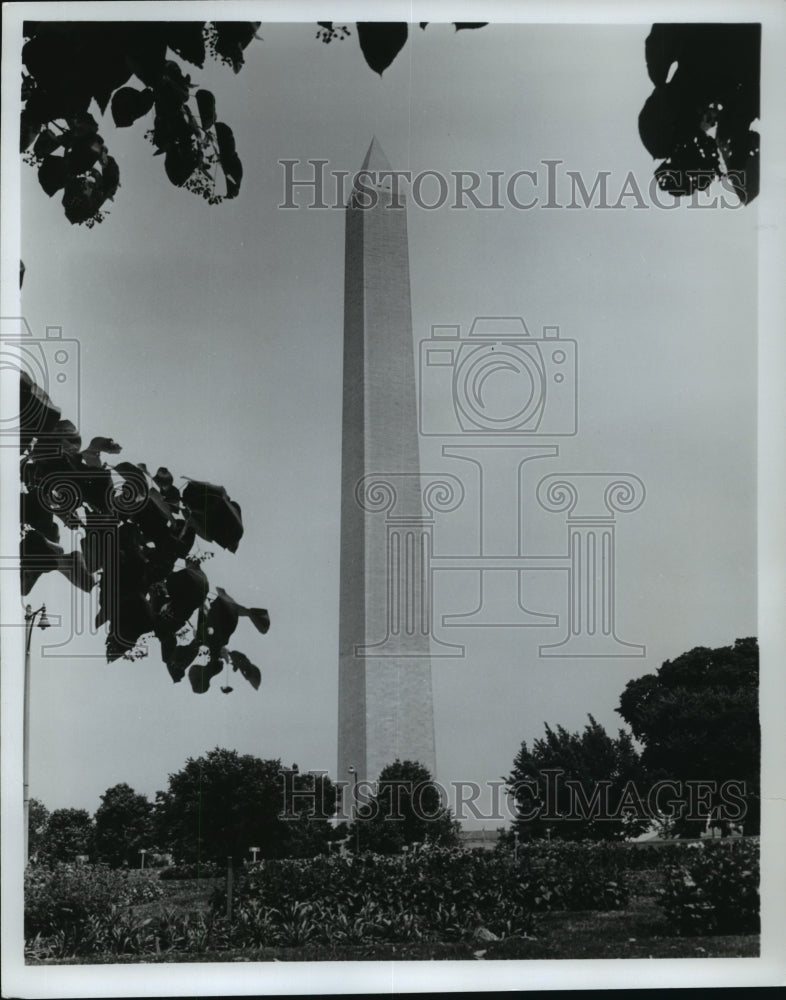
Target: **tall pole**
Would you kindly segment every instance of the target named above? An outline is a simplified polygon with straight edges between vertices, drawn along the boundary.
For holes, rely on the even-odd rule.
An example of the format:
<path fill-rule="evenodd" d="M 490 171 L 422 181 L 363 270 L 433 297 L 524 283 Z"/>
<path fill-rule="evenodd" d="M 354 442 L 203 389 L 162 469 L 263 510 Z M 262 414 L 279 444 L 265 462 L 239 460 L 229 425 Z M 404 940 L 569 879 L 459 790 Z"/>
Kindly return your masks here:
<path fill-rule="evenodd" d="M 351 764 L 347 771 L 353 776 L 353 811 L 355 830 L 355 854 L 359 856 L 359 830 L 358 807 L 357 787 L 358 783 L 358 774 L 356 766 Z"/>
<path fill-rule="evenodd" d="M 23 729 L 23 817 L 24 861 L 26 867 L 29 860 L 29 821 L 30 805 L 29 782 L 29 737 L 30 727 L 29 723 L 30 701 L 30 655 L 32 632 L 36 619 L 40 614 L 39 628 L 44 629 L 49 626 L 45 604 L 35 611 L 27 604 L 25 611 L 25 623 L 26 627 L 25 642 Z"/>
<path fill-rule="evenodd" d="M 24 862 L 26 867 L 29 860 L 29 815 L 30 811 L 29 780 L 29 713 L 30 691 L 30 650 L 33 622 L 33 616 L 26 616 L 26 637 L 24 679 L 23 737 L 23 804 Z"/>

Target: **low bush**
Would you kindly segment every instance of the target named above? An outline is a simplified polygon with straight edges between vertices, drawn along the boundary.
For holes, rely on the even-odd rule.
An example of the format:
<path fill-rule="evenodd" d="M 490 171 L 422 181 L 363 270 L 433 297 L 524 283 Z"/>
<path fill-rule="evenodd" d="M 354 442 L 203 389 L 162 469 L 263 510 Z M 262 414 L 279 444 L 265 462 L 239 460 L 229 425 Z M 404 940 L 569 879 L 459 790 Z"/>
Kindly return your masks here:
<path fill-rule="evenodd" d="M 628 853 L 623 845 L 610 842 L 580 841 L 529 842 L 518 849 L 518 867 L 520 877 L 528 889 L 530 904 L 535 911 L 564 910 L 613 910 L 623 908 L 629 900 L 627 869 Z"/>
<path fill-rule="evenodd" d="M 152 872 L 110 870 L 102 866 L 31 866 L 26 873 L 25 924 L 28 957 L 58 959 L 80 956 L 219 952 L 233 948 L 414 945 L 502 939 L 526 939 L 535 929 L 538 912 L 566 910 L 618 910 L 626 905 L 631 885 L 645 880 L 651 893 L 660 891 L 659 901 L 676 934 L 719 934 L 756 932 L 759 924 L 758 843 L 745 839 L 677 845 L 644 851 L 627 844 L 553 841 L 523 844 L 516 859 L 511 855 L 431 847 L 404 855 L 323 856 L 309 860 L 270 860 L 236 870 L 232 922 L 225 919 L 225 881 L 219 879 L 207 914 L 145 908 L 143 916 L 132 912 L 131 906 L 160 898 L 166 891 Z M 203 878 L 224 874 L 217 866 L 198 866 Z M 193 878 L 193 868 L 180 866 L 179 877 Z"/>
<path fill-rule="evenodd" d="M 163 889 L 155 880 L 138 873 L 110 869 L 106 866 L 74 865 L 62 862 L 51 865 L 30 865 L 25 874 L 25 935 L 27 939 L 57 937 L 57 950 L 67 953 L 75 949 L 90 949 L 98 925 L 117 909 L 155 900 L 163 894 Z"/>
<path fill-rule="evenodd" d="M 754 933 L 759 931 L 760 922 L 759 909 L 759 840 L 708 841 L 696 846 L 679 864 L 671 864 L 666 868 L 664 883 L 659 902 L 675 931 L 682 934 Z"/>
<path fill-rule="evenodd" d="M 164 868 L 159 870 L 158 877 L 163 880 L 207 879 L 220 877 L 226 874 L 226 868 L 212 862 L 203 862 L 205 863 L 183 864 Z"/>
<path fill-rule="evenodd" d="M 249 942 L 283 944 L 308 940 L 371 940 L 458 939 L 473 935 L 480 927 L 497 936 L 527 932 L 532 929 L 531 894 L 520 873 L 500 858 L 437 847 L 399 856 L 368 854 L 357 857 L 322 857 L 308 861 L 292 860 L 266 861 L 237 876 L 234 913 Z M 223 912 L 226 891 L 221 887 L 212 900 L 216 912 Z"/>

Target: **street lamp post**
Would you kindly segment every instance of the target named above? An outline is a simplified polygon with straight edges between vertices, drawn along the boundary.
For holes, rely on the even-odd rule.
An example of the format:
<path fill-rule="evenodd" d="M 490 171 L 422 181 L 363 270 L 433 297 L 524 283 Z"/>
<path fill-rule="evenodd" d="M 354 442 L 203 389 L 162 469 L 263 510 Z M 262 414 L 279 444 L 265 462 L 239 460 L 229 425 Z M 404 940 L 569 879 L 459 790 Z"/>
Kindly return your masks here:
<path fill-rule="evenodd" d="M 347 770 L 353 777 L 353 813 L 355 825 L 355 850 L 356 856 L 359 856 L 359 833 L 358 810 L 357 788 L 358 782 L 358 776 L 357 769 L 354 765 L 350 765 Z"/>
<path fill-rule="evenodd" d="M 24 834 L 24 857 L 26 866 L 29 859 L 29 818 L 30 806 L 29 783 L 29 728 L 30 678 L 30 655 L 32 631 L 38 617 L 38 627 L 45 630 L 50 624 L 47 617 L 45 604 L 34 611 L 28 603 L 25 610 L 25 624 L 26 628 L 25 645 L 23 731 L 23 812 Z"/>

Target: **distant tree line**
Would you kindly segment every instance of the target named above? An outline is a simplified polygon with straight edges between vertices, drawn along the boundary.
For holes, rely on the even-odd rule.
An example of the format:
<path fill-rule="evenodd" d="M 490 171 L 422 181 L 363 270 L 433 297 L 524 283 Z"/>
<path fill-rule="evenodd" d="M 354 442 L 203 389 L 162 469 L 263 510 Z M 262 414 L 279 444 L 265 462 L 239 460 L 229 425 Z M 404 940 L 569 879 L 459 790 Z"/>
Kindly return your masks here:
<path fill-rule="evenodd" d="M 522 743 L 506 781 L 518 817 L 503 839 L 514 839 L 621 840 L 654 828 L 673 836 L 697 836 L 713 821 L 727 834 L 736 808 L 738 830 L 755 835 L 760 829 L 758 679 L 758 646 L 756 638 L 744 638 L 725 648 L 696 648 L 662 664 L 658 671 L 627 682 L 616 710 L 630 727 L 613 737 L 591 716 L 582 733 L 546 724 L 544 737 Z M 351 823 L 334 823 L 341 788 L 324 773 L 307 771 L 219 747 L 198 758 L 189 758 L 152 802 L 123 782 L 106 790 L 93 817 L 86 809 L 58 809 L 50 814 L 39 800 L 30 801 L 30 856 L 39 861 L 74 861 L 79 855 L 117 867 L 139 865 L 143 849 L 152 863 L 157 853 L 182 864 L 241 862 L 256 846 L 259 858 L 310 857 L 328 853 L 340 843 L 346 850 L 392 854 L 423 842 L 452 847 L 459 842 L 459 824 L 440 797 L 440 789 L 427 768 L 415 761 L 397 760 L 382 769 L 373 794 L 360 804 Z"/>
<path fill-rule="evenodd" d="M 521 840 L 546 837 L 565 839 L 624 839 L 657 827 L 671 836 L 698 836 L 710 822 L 727 834 L 733 822 L 748 835 L 760 832 L 760 733 L 758 709 L 759 656 L 756 637 L 737 639 L 732 646 L 711 649 L 700 646 L 662 664 L 658 671 L 627 683 L 616 710 L 631 728 L 613 737 L 591 716 L 582 734 L 546 724 L 545 737 L 522 743 L 507 780 L 518 814 L 514 828 Z"/>
<path fill-rule="evenodd" d="M 328 853 L 339 841 L 352 850 L 395 853 L 408 844 L 429 841 L 450 845 L 457 842 L 457 824 L 440 804 L 439 793 L 428 770 L 415 762 L 397 761 L 382 770 L 375 795 L 367 802 L 354 824 L 332 823 L 338 804 L 339 787 L 321 772 L 300 772 L 296 764 L 286 768 L 279 759 L 264 759 L 218 747 L 201 757 L 188 759 L 183 769 L 169 776 L 168 789 L 158 792 L 154 803 L 124 782 L 107 789 L 93 817 L 86 809 L 60 808 L 50 814 L 39 800 L 30 801 L 30 852 L 38 862 L 75 861 L 79 856 L 115 867 L 140 866 L 144 849 L 148 864 L 163 863 L 165 855 L 178 864 L 224 863 L 230 855 L 236 863 L 251 859 L 250 848 L 257 847 L 259 859 L 310 857 Z M 393 801 L 389 794 L 391 787 L 404 784 L 406 790 Z M 413 788 L 419 801 L 413 803 Z"/>

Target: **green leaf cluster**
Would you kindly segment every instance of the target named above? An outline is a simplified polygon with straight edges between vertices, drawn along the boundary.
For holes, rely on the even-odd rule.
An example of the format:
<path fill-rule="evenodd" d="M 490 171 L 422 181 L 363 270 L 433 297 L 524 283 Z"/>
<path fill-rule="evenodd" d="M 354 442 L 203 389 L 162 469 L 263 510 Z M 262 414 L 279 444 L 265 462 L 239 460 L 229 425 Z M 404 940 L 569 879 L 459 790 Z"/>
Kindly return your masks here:
<path fill-rule="evenodd" d="M 61 190 L 64 211 L 69 222 L 91 226 L 103 220 L 105 203 L 113 199 L 120 184 L 120 170 L 98 131 L 98 124 L 90 110 L 94 103 L 102 115 L 110 108 L 114 124 L 124 129 L 153 113 L 153 124 L 148 133 L 158 155 L 163 155 L 165 172 L 171 183 L 198 193 L 211 203 L 238 196 L 243 172 L 230 126 L 217 120 L 214 94 L 196 86 L 173 57 L 203 69 L 207 53 L 238 71 L 244 62 L 244 52 L 260 26 L 255 22 L 176 22 L 112 21 L 108 22 L 26 21 L 24 27 L 21 130 L 20 147 L 38 171 L 39 184 L 50 198 Z M 224 177 L 223 192 L 217 189 L 215 175 L 219 167 Z"/>
<path fill-rule="evenodd" d="M 175 683 L 187 674 L 193 692 L 206 693 L 212 678 L 231 668 L 258 690 L 262 672 L 242 653 L 227 647 L 241 617 L 247 618 L 262 635 L 271 627 L 267 610 L 241 605 L 219 586 L 211 596 L 209 580 L 200 565 L 204 559 L 194 548 L 197 536 L 235 552 L 243 534 L 242 510 L 221 485 L 192 480 L 179 490 L 170 471 L 162 466 L 152 476 L 144 463 L 119 462 L 111 466 L 102 456 L 119 454 L 122 448 L 110 438 L 96 437 L 83 449 L 80 433 L 24 371 L 20 382 L 21 512 L 21 590 L 26 596 L 43 573 L 59 571 L 84 592 L 98 588 L 99 606 L 94 627 L 108 626 L 106 652 L 108 662 L 124 656 L 135 659 L 146 636 L 159 639 L 162 659 Z M 68 553 L 59 543 L 61 526 L 76 532 L 80 542 Z"/>

